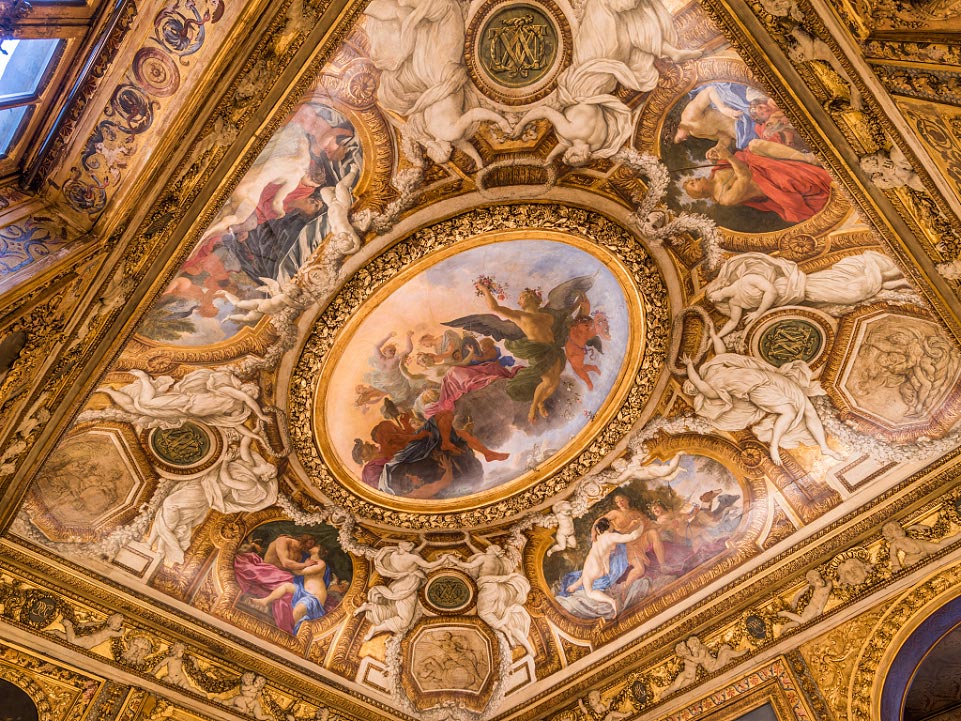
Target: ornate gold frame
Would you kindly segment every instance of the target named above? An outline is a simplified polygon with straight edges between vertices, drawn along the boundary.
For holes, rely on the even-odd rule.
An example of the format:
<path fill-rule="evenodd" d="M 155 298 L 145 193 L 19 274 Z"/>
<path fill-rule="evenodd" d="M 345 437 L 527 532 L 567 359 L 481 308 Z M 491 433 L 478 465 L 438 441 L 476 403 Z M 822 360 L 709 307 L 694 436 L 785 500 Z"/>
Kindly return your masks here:
<path fill-rule="evenodd" d="M 356 273 L 315 322 L 291 376 L 288 402 L 292 441 L 311 483 L 332 501 L 367 519 L 402 527 L 471 527 L 497 522 L 551 498 L 585 473 L 617 444 L 641 414 L 655 386 L 666 351 L 668 304 L 657 301 L 668 296 L 656 263 L 634 236 L 599 213 L 552 205 L 520 204 L 512 206 L 474 209 L 415 232 L 370 262 L 363 271 Z M 566 451 L 550 462 L 537 481 L 526 475 L 504 487 L 426 506 L 423 501 L 397 500 L 389 496 L 360 489 L 360 484 L 347 477 L 323 439 L 316 437 L 317 398 L 323 395 L 328 357 L 336 360 L 351 329 L 371 312 L 360 305 L 376 302 L 429 264 L 470 247 L 490 242 L 490 238 L 535 238 L 556 239 L 592 252 L 613 271 L 634 309 L 632 320 L 641 325 L 641 332 L 629 342 L 628 356 L 633 361 L 622 369 L 609 400 L 595 422 L 588 425 Z M 608 261 L 597 255 L 596 247 L 603 245 Z M 503 214 L 505 223 L 492 222 L 495 214 Z M 504 226 L 500 234 L 490 231 Z"/>

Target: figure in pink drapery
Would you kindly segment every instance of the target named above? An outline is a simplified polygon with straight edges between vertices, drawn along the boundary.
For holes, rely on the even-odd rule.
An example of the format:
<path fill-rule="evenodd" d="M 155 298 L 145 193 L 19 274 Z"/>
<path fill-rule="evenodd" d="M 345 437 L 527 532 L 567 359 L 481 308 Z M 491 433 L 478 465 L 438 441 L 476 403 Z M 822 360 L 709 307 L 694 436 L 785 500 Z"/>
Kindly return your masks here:
<path fill-rule="evenodd" d="M 481 389 L 498 380 L 513 378 L 522 367 L 518 366 L 509 368 L 505 367 L 498 361 L 489 361 L 478 365 L 458 366 L 451 367 L 445 374 L 442 380 L 439 400 L 424 407 L 425 415 L 428 419 L 442 412 L 453 412 L 456 401 L 463 396 L 475 390 Z"/>
<path fill-rule="evenodd" d="M 266 597 L 275 589 L 283 584 L 292 582 L 294 577 L 292 573 L 266 562 L 256 552 L 251 551 L 236 554 L 233 563 L 234 572 L 238 584 L 243 592 L 258 598 Z M 271 603 L 271 612 L 277 627 L 289 634 L 294 635 L 294 622 L 292 606 L 293 594 L 289 594 Z"/>
<path fill-rule="evenodd" d="M 830 198 L 832 178 L 823 168 L 805 162 L 766 157 L 747 151 L 738 151 L 734 155 L 749 167 L 754 182 L 767 198 L 745 200 L 742 204 L 764 211 L 774 212 L 785 221 L 795 223 L 809 219 L 822 210 Z"/>

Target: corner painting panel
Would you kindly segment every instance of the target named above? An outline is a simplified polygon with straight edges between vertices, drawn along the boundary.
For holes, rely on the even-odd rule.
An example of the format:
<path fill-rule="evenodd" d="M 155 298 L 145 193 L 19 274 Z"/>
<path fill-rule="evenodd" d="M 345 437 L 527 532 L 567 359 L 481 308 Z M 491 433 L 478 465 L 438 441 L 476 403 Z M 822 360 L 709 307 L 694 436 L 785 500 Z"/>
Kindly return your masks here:
<path fill-rule="evenodd" d="M 832 179 L 783 112 L 770 97 L 746 83 L 718 80 L 698 85 L 671 108 L 665 118 L 661 141 L 662 160 L 677 173 L 677 181 L 669 187 L 667 202 L 673 209 L 705 213 L 722 227 L 733 231 L 753 233 L 783 230 L 813 218 L 827 206 L 832 196 Z"/>
<path fill-rule="evenodd" d="M 330 233 L 331 217 L 354 190 L 364 166 L 360 141 L 352 122 L 323 98 L 309 100 L 298 106 L 265 147 L 229 197 L 184 265 L 143 321 L 138 333 L 152 341 L 192 346 L 213 344 L 233 337 L 242 327 L 257 321 L 264 314 L 250 311 L 251 300 L 274 296 L 288 282 Z"/>
<path fill-rule="evenodd" d="M 546 557 L 543 563 L 545 577 L 557 605 L 567 613 L 580 619 L 613 618 L 654 598 L 665 588 L 685 576 L 716 561 L 733 543 L 747 510 L 745 495 L 737 479 L 724 465 L 708 457 L 684 454 L 670 463 L 677 469 L 663 476 L 633 480 L 614 490 L 574 522 L 576 546 Z"/>
<path fill-rule="evenodd" d="M 277 521 L 262 525 L 250 533 L 236 550 L 231 563 L 236 581 L 242 592 L 238 607 L 292 635 L 296 635 L 304 622 L 320 619 L 338 607 L 352 580 L 353 568 L 350 558 L 340 545 L 335 528 L 325 525 L 306 527 L 287 521 Z"/>

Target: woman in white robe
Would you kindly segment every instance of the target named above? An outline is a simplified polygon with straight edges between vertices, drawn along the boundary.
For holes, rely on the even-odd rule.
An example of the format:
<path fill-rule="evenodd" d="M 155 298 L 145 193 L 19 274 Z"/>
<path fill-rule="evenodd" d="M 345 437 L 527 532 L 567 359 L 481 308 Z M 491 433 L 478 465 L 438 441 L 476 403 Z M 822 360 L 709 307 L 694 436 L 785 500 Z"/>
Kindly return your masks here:
<path fill-rule="evenodd" d="M 873 250 L 845 257 L 826 269 L 806 274 L 792 261 L 756 252 L 739 254 L 723 263 L 716 278 L 706 286 L 706 298 L 722 313 L 730 318 L 717 334 L 722 338 L 735 329 L 743 317 L 746 323 L 751 323 L 772 308 L 803 303 L 853 305 L 870 300 L 885 290 L 910 290 L 910 286 L 899 269 L 892 260 Z"/>

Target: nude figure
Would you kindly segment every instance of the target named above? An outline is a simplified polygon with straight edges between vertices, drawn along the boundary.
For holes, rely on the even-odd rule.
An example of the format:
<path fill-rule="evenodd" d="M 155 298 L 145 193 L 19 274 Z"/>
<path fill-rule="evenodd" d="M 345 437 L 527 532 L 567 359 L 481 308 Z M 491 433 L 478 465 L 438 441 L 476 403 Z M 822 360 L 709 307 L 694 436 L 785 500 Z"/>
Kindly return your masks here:
<path fill-rule="evenodd" d="M 789 620 L 783 625 L 784 630 L 792 629 L 816 618 L 822 613 L 828 601 L 833 588 L 833 583 L 825 580 L 817 570 L 810 570 L 805 577 L 807 583 L 795 597 L 791 603 L 792 611 L 779 610 L 778 615 Z M 798 605 L 801 598 L 810 589 L 814 590 L 808 603 L 803 609 L 799 610 Z"/>
<path fill-rule="evenodd" d="M 85 649 L 92 649 L 104 642 L 121 636 L 123 632 L 124 617 L 120 614 L 114 614 L 107 618 L 103 625 L 88 633 L 77 633 L 78 629 L 83 631 L 86 627 L 77 628 L 71 620 L 66 619 L 62 620 L 63 630 L 51 630 L 50 634 L 63 639 L 69 643 Z"/>
<path fill-rule="evenodd" d="M 170 684 L 187 689 L 193 688 L 184 670 L 184 663 L 183 659 L 185 651 L 185 645 L 179 642 L 171 645 L 168 651 L 168 655 L 159 662 L 153 669 L 153 673 L 156 677 L 162 670 L 166 669 L 166 674 L 161 678 Z"/>
<path fill-rule="evenodd" d="M 615 700 L 604 702 L 600 691 L 596 689 L 589 691 L 587 698 L 587 704 L 584 703 L 584 699 L 578 699 L 578 706 L 586 717 L 595 719 L 597 721 L 621 721 L 630 717 L 632 713 L 617 710 Z"/>
<path fill-rule="evenodd" d="M 275 315 L 287 308 L 304 309 L 310 301 L 303 290 L 289 281 L 282 285 L 274 279 L 264 277 L 259 279 L 264 283 L 256 289 L 265 294 L 265 298 L 243 299 L 225 290 L 221 291 L 224 297 L 237 309 L 244 312 L 233 313 L 227 316 L 227 320 L 242 322 L 255 322 L 265 315 Z"/>
<path fill-rule="evenodd" d="M 553 553 L 570 549 L 576 548 L 577 542 L 572 514 L 572 507 L 569 501 L 559 501 L 553 505 L 552 509 L 557 525 L 555 532 L 555 542 L 547 551 L 546 555 L 550 557 Z"/>
<path fill-rule="evenodd" d="M 538 368 L 542 373 L 540 383 L 535 390 L 528 415 L 528 422 L 533 424 L 538 416 L 547 417 L 547 410 L 544 404 L 555 393 L 560 381 L 560 375 L 566 363 L 566 357 L 558 346 L 561 339 L 557 339 L 554 334 L 555 316 L 550 311 L 543 308 L 541 300 L 537 293 L 528 289 L 521 292 L 518 298 L 519 309 L 515 309 L 499 304 L 488 287 L 479 283 L 474 286 L 482 295 L 493 312 L 518 326 L 529 343 L 554 350 L 553 356 Z M 526 358 L 521 352 L 514 351 L 516 356 Z"/>
<path fill-rule="evenodd" d="M 321 556 L 322 550 L 321 545 L 314 545 L 310 550 L 310 555 L 299 575 L 303 576 L 303 584 L 306 591 L 316 597 L 322 605 L 326 602 L 328 594 L 328 588 L 324 580 L 324 575 L 327 569 L 327 564 Z M 251 598 L 249 603 L 266 613 L 273 602 L 280 599 L 289 594 L 294 595 L 298 589 L 293 582 L 287 582 L 276 587 L 268 596 L 261 598 Z M 305 602 L 300 602 L 293 607 L 293 618 L 295 623 L 301 620 L 308 612 L 308 608 Z"/>
<path fill-rule="evenodd" d="M 950 536 L 935 542 L 909 537 L 901 526 L 895 521 L 890 521 L 882 526 L 882 535 L 887 541 L 889 545 L 889 554 L 890 570 L 897 573 L 904 567 L 910 566 L 922 560 L 927 556 L 939 550 L 943 544 L 955 536 Z"/>
<path fill-rule="evenodd" d="M 680 143 L 691 137 L 716 141 L 716 148 L 730 151 L 738 147 L 736 121 L 744 112 L 725 103 L 717 87 L 712 84 L 702 88 L 682 110 L 679 126 L 674 137 L 674 143 Z M 762 138 L 756 138 L 747 143 L 746 148 L 759 155 L 775 158 L 805 162 L 814 165 L 822 165 L 813 154 L 784 143 Z M 783 116 L 782 112 L 767 99 L 758 98 L 750 103 L 749 115 L 760 127 Z"/>
<path fill-rule="evenodd" d="M 329 228 L 332 235 L 331 242 L 335 244 L 335 250 L 342 255 L 350 255 L 357 252 L 362 244 L 362 240 L 358 234 L 357 230 L 351 222 L 349 216 L 353 201 L 351 190 L 358 174 L 356 165 L 335 185 L 321 188 L 320 193 L 322 199 L 327 207 L 327 219 Z"/>
<path fill-rule="evenodd" d="M 646 572 L 649 560 L 647 551 L 652 550 L 658 562 L 662 567 L 665 561 L 663 545 L 657 528 L 652 527 L 647 517 L 639 510 L 633 507 L 631 500 L 625 493 L 618 491 L 612 496 L 616 507 L 602 517 L 611 522 L 614 531 L 618 533 L 629 533 L 639 529 L 641 533 L 637 540 L 624 544 L 631 570 L 624 582 L 628 586 L 633 582 L 643 577 Z"/>
<path fill-rule="evenodd" d="M 583 570 L 580 578 L 568 587 L 567 591 L 572 593 L 581 587 L 587 597 L 604 604 L 609 604 L 615 616 L 618 611 L 616 601 L 610 596 L 601 591 L 593 588 L 594 582 L 601 578 L 610 572 L 610 556 L 616 545 L 621 544 L 628 544 L 640 538 L 647 530 L 643 525 L 630 533 L 618 533 L 613 530 L 613 524 L 609 519 L 602 517 L 595 525 L 592 531 L 592 538 L 593 544 L 585 560 Z"/>
<path fill-rule="evenodd" d="M 619 474 L 612 480 L 615 484 L 622 485 L 630 481 L 643 480 L 654 480 L 671 481 L 680 473 L 680 454 L 678 454 L 665 465 L 652 465 L 650 456 L 646 457 L 635 456 L 626 461 L 623 457 L 614 460 L 610 467 Z"/>
<path fill-rule="evenodd" d="M 281 535 L 269 544 L 264 555 L 264 562 L 273 565 L 278 568 L 299 574 L 308 566 L 308 562 L 301 562 L 295 559 L 300 557 L 303 552 L 310 552 L 316 544 L 316 539 L 306 534 L 296 538 L 286 535 Z"/>

